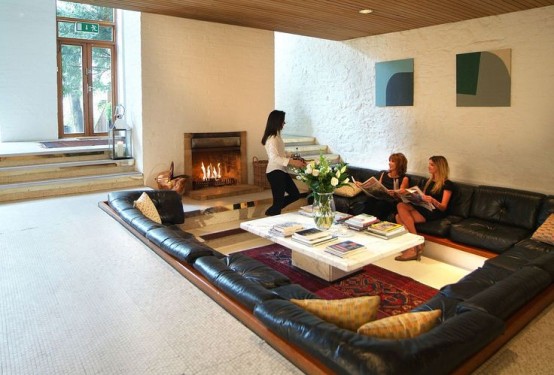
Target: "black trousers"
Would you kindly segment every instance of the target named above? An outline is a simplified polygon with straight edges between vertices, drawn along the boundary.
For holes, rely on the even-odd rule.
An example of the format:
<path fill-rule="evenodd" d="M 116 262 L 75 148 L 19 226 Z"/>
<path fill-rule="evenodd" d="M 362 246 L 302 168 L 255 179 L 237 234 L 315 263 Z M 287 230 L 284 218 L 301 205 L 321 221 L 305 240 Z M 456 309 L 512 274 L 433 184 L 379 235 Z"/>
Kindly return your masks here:
<path fill-rule="evenodd" d="M 269 216 L 279 215 L 284 207 L 297 200 L 300 198 L 300 192 L 289 174 L 280 170 L 276 170 L 266 174 L 266 175 L 271 187 L 273 199 L 273 205 L 266 210 L 265 214 Z"/>

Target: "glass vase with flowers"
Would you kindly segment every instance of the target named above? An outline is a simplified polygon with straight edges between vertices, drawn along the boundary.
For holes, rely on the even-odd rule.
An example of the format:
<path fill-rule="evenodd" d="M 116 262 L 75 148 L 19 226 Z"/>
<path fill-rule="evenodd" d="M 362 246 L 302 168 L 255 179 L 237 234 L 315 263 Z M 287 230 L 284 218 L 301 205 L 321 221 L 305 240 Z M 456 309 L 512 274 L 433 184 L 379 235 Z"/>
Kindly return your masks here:
<path fill-rule="evenodd" d="M 347 165 L 342 162 L 336 164 L 332 164 L 322 154 L 318 159 L 314 160 L 307 163 L 306 167 L 294 170 L 297 174 L 297 179 L 306 183 L 311 191 L 310 196 L 313 196 L 313 216 L 317 229 L 326 230 L 332 226 L 335 216 L 335 209 L 333 195 L 335 189 L 348 184 L 350 179 L 346 171 Z"/>

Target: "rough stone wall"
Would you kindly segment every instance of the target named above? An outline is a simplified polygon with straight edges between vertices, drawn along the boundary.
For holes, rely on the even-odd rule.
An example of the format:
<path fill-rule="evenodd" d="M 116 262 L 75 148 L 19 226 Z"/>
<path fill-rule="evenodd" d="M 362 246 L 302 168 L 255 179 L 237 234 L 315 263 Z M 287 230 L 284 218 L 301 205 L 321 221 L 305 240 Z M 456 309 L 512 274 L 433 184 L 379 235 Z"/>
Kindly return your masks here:
<path fill-rule="evenodd" d="M 427 174 L 428 156 L 442 154 L 448 158 L 451 169 L 451 177 L 457 181 L 520 188 L 553 194 L 554 175 L 551 171 L 554 160 L 554 107 L 551 102 L 554 97 L 554 6 L 533 10 L 402 32 L 338 42 L 276 33 L 276 107 L 287 112 L 286 133 L 315 136 L 320 144 L 328 144 L 332 152 L 340 154 L 349 164 L 386 170 L 389 153 L 404 152 L 409 160 L 408 172 Z M 512 50 L 512 86 L 510 107 L 456 107 L 456 54 L 508 48 Z M 414 107 L 375 107 L 375 62 L 414 58 Z"/>

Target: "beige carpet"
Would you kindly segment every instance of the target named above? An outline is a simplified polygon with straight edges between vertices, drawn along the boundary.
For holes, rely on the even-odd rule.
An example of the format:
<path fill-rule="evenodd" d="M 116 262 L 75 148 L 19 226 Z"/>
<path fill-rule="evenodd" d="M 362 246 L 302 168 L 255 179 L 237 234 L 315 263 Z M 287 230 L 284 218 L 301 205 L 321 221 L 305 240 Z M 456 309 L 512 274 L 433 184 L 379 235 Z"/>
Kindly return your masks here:
<path fill-rule="evenodd" d="M 106 192 L 85 195 L 0 204 L 0 374 L 296 374 L 300 371 L 181 276 L 133 236 L 97 207 L 98 201 L 106 199 Z M 554 312 L 551 308 L 479 370 L 478 374 L 553 374 L 554 368 L 551 359 L 554 342 Z"/>

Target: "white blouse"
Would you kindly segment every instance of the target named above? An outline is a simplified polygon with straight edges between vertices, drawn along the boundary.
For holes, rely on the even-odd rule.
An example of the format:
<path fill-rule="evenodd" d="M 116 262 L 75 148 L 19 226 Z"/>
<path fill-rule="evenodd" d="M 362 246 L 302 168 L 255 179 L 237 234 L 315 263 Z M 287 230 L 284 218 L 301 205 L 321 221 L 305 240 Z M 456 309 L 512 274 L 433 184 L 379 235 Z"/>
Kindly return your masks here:
<path fill-rule="evenodd" d="M 266 174 L 271 172 L 275 170 L 281 170 L 288 173 L 287 167 L 289 160 L 286 153 L 285 148 L 284 142 L 280 135 L 268 137 L 266 141 L 265 147 L 268 157 L 268 164 L 266 170 Z"/>

